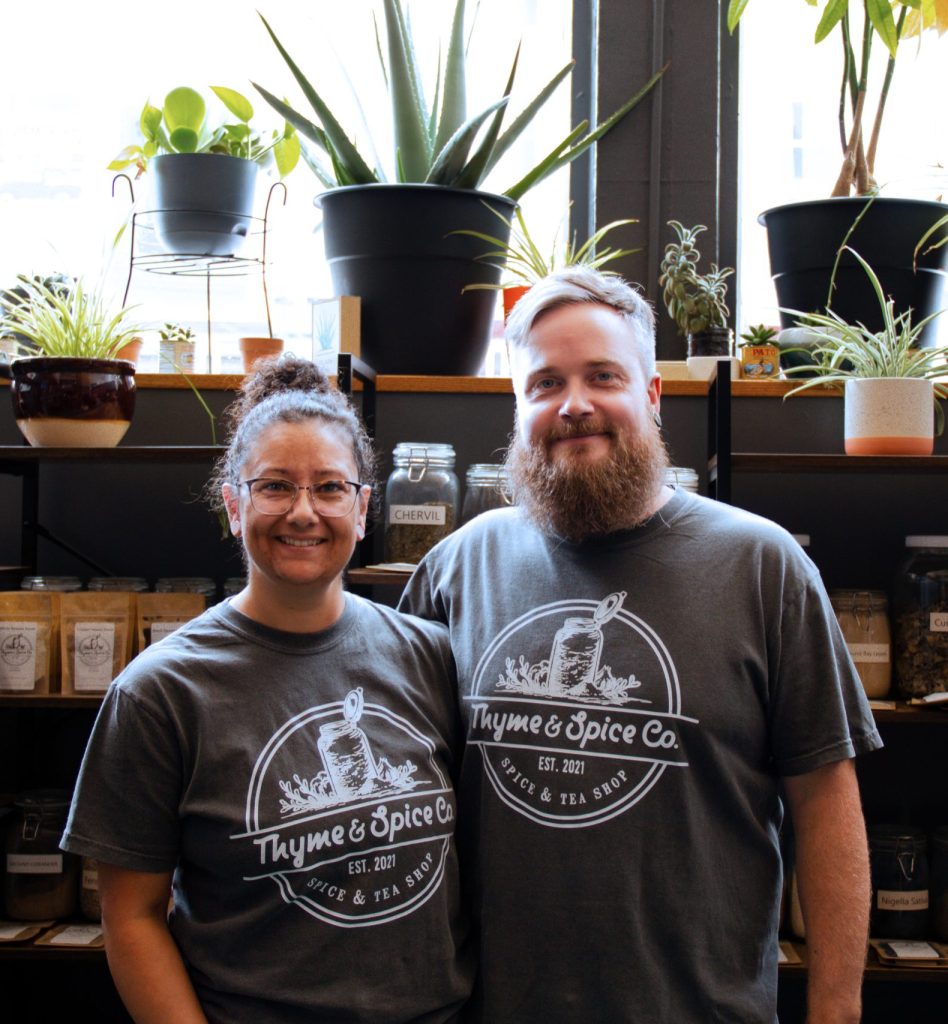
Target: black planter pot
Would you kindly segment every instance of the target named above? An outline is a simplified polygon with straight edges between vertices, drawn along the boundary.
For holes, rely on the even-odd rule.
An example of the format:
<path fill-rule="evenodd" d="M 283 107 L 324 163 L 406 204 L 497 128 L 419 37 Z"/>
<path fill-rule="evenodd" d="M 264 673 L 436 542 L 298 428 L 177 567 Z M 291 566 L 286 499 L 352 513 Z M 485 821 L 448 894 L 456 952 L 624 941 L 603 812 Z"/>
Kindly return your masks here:
<path fill-rule="evenodd" d="M 484 203 L 510 219 L 517 204 L 505 197 L 483 192 L 420 184 L 393 185 L 377 184 L 344 187 L 324 193 L 316 199 L 322 210 L 325 247 L 336 296 L 353 295 L 361 298 L 361 357 L 380 374 L 476 375 L 485 359 L 498 293 L 492 289 L 462 290 L 472 283 L 498 284 L 501 272 L 479 257 L 493 247 L 477 239 L 452 233 L 469 228 L 507 240 L 507 229 Z"/>
<path fill-rule="evenodd" d="M 880 279 L 885 293 L 893 298 L 897 315 L 911 307 L 915 323 L 943 307 L 945 281 L 948 274 L 948 244 L 918 257 L 917 269 L 913 269 L 914 249 L 922 237 L 948 210 L 948 204 L 922 200 L 876 197 L 846 243 L 866 260 Z M 758 221 L 766 227 L 771 269 L 780 308 L 822 313 L 826 308 L 833 267 L 839 247 L 869 200 L 861 197 L 825 199 L 776 207 L 761 214 Z M 861 322 L 875 332 L 884 326 L 878 301 L 866 273 L 850 253 L 843 253 L 836 276 L 830 309 L 848 322 Z M 935 324 L 923 333 L 921 344 L 934 344 Z M 783 327 L 794 325 L 794 315 L 780 312 Z M 933 242 L 948 236 L 947 228 Z"/>
<path fill-rule="evenodd" d="M 733 355 L 734 342 L 733 333 L 730 328 L 718 326 L 710 326 L 706 330 L 687 334 L 687 357 L 697 357 L 712 356 L 729 357 Z"/>
<path fill-rule="evenodd" d="M 180 255 L 221 256 L 236 256 L 251 230 L 258 167 L 251 161 L 222 154 L 187 153 L 162 155 L 151 159 L 149 174 L 153 174 L 153 197 L 155 209 L 149 213 L 147 222 L 152 224 L 159 242 L 167 252 Z"/>

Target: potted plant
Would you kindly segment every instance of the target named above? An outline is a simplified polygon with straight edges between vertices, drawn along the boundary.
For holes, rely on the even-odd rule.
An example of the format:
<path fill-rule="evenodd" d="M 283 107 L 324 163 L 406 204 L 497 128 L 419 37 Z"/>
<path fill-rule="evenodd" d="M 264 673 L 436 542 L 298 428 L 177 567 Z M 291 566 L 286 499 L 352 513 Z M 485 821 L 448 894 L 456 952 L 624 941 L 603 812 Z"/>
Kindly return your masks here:
<path fill-rule="evenodd" d="M 934 435 L 943 431 L 944 413 L 937 399 L 948 397 L 948 385 L 940 381 L 948 374 L 948 348 L 918 347 L 921 332 L 943 309 L 913 324 L 911 310 L 896 314 L 894 301 L 885 295 L 880 280 L 867 261 L 853 249 L 852 256 L 865 272 L 879 305 L 884 329 L 875 332 L 861 323 L 851 325 L 833 311 L 807 315 L 811 330 L 819 336 L 819 343 L 813 350 L 815 365 L 808 368 L 811 378 L 788 393 L 787 398 L 820 384 L 831 384 L 844 390 L 845 452 L 856 455 L 931 455 Z M 791 310 L 790 315 L 803 315 Z"/>
<path fill-rule="evenodd" d="M 195 355 L 195 332 L 185 325 L 167 321 L 159 331 L 159 372 L 193 372 Z"/>
<path fill-rule="evenodd" d="M 280 355 L 284 348 L 284 339 L 268 336 L 245 336 L 239 338 L 239 348 L 242 356 L 243 368 L 245 373 L 253 372 L 257 363 L 261 360 L 275 357 Z"/>
<path fill-rule="evenodd" d="M 777 343 L 778 329 L 760 324 L 751 326 L 740 336 L 741 364 L 742 377 L 755 379 L 777 377 L 780 371 L 780 349 Z"/>
<path fill-rule="evenodd" d="M 249 126 L 254 110 L 245 96 L 230 88 L 210 87 L 230 115 L 214 126 L 208 122 L 206 101 L 199 92 L 183 85 L 168 92 L 160 109 L 147 101 L 138 120 L 143 142 L 127 146 L 108 166 L 117 172 L 135 165 L 138 177 L 149 168 L 154 176 L 153 206 L 144 224 L 151 224 L 162 246 L 170 253 L 206 256 L 234 255 L 250 231 L 258 167 L 275 167 L 281 178 L 292 172 L 300 156 L 299 140 L 291 124 L 264 139 Z"/>
<path fill-rule="evenodd" d="M 698 272 L 700 253 L 695 244 L 696 237 L 708 228 L 701 224 L 686 229 L 680 222 L 673 220 L 668 222 L 677 235 L 677 241 L 667 244 L 660 267 L 659 283 L 663 290 L 663 298 L 667 311 L 676 324 L 679 334 L 687 339 L 687 358 L 728 358 L 733 356 L 733 333 L 728 324 L 730 312 L 727 302 L 727 278 L 734 273 L 733 268 L 720 268 L 714 263 L 710 263 L 708 272 L 704 274 Z"/>
<path fill-rule="evenodd" d="M 0 374 L 10 379 L 16 424 L 31 446 L 108 447 L 116 446 L 128 429 L 135 406 L 135 364 L 114 357 L 141 329 L 126 322 L 128 308 L 111 315 L 100 293 L 87 290 L 79 280 L 66 295 L 40 281 L 20 278 L 25 296 L 0 318 L 0 331 L 25 336 L 37 354 L 0 364 Z"/>
<path fill-rule="evenodd" d="M 771 270 L 780 309 L 833 310 L 849 322 L 863 322 L 877 332 L 884 326 L 870 283 L 846 248 L 857 249 L 873 267 L 887 295 L 893 298 L 897 312 L 912 308 L 919 319 L 925 319 L 937 308 L 948 266 L 948 247 L 930 248 L 914 262 L 914 246 L 940 221 L 936 237 L 948 238 L 948 205 L 936 201 L 879 196 L 875 173 L 875 162 L 888 93 L 899 55 L 918 46 L 921 33 L 933 29 L 943 33 L 948 27 L 948 13 L 943 4 L 911 2 L 897 3 L 862 0 L 825 0 L 815 34 L 816 45 L 835 34 L 841 43 L 842 63 L 840 92 L 826 98 L 837 116 L 843 163 L 830 198 L 780 205 L 763 212 L 759 219 L 767 231 Z M 870 80 L 870 58 L 874 45 L 887 48 L 886 70 L 879 81 Z M 736 29 L 749 0 L 729 0 L 728 23 L 731 33 Z M 781 312 L 783 327 L 791 326 L 787 313 Z M 854 10 L 862 12 L 861 39 L 856 38 L 861 26 Z M 927 343 L 934 334 L 924 331 L 920 342 Z"/>
<path fill-rule="evenodd" d="M 487 203 L 488 208 L 504 225 L 503 237 L 473 230 L 461 229 L 456 233 L 472 236 L 495 247 L 479 256 L 506 276 L 498 283 L 478 283 L 466 285 L 465 290 L 501 290 L 505 320 L 516 303 L 532 285 L 556 270 L 578 265 L 600 270 L 608 263 L 641 250 L 629 249 L 600 248 L 600 244 L 608 233 L 621 226 L 638 223 L 637 219 L 622 219 L 611 222 L 599 228 L 581 245 L 575 235 L 561 243 L 558 230 L 549 251 L 542 250 L 528 228 L 521 207 L 515 209 L 513 218 L 509 218 Z"/>
<path fill-rule="evenodd" d="M 8 288 L 0 291 L 0 317 L 4 317 L 29 298 L 29 284 L 37 284 L 42 285 L 54 293 L 66 297 L 74 285 L 74 279 L 62 273 L 56 272 L 49 275 L 18 275 L 15 284 Z M 32 344 L 25 335 L 8 329 L 0 332 L 0 350 L 6 357 L 8 361 L 19 354 L 28 355 Z"/>
<path fill-rule="evenodd" d="M 362 357 L 380 373 L 477 374 L 489 342 L 495 302 L 488 292 L 464 287 L 472 283 L 497 284 L 500 271 L 480 258 L 478 241 L 455 231 L 459 227 L 490 234 L 498 228 L 483 199 L 510 218 L 519 199 L 533 186 L 586 151 L 618 123 L 655 86 L 661 71 L 592 132 L 584 121 L 550 149 L 541 163 L 498 196 L 479 191 L 482 182 L 572 69 L 572 61 L 556 73 L 533 100 L 504 127 L 518 63 L 516 56 L 499 99 L 470 117 L 467 111 L 465 55 L 465 0 L 455 4 L 452 26 L 437 84 L 438 109 L 429 108 L 422 91 L 422 75 L 411 30 L 399 0 L 384 0 L 385 46 L 378 47 L 392 105 L 397 175 L 394 183 L 364 159 L 316 89 L 299 68 L 265 19 L 264 25 L 314 112 L 307 116 L 255 82 L 255 89 L 319 151 L 306 160 L 326 190 L 319 198 L 326 254 L 336 295 L 359 295 L 362 309 Z M 418 316 L 420 296 L 424 297 L 424 316 Z"/>

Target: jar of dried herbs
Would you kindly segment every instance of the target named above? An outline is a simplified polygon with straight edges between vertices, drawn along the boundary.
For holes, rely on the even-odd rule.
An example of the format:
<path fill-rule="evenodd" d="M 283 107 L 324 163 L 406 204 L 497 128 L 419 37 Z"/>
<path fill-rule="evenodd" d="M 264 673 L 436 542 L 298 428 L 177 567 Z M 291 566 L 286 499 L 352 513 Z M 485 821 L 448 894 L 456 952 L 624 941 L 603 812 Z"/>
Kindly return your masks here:
<path fill-rule="evenodd" d="M 75 914 L 78 902 L 80 857 L 59 850 L 59 844 L 66 821 L 70 799 L 68 792 L 57 790 L 32 790 L 17 794 L 14 801 L 15 811 L 8 827 L 5 846 L 6 872 L 4 891 L 7 916 L 15 920 L 29 921 L 60 918 Z"/>
<path fill-rule="evenodd" d="M 454 529 L 458 510 L 459 484 L 454 470 L 455 452 L 451 444 L 422 442 L 400 442 L 393 451 L 394 468 L 387 481 L 385 496 L 385 558 L 387 562 L 417 563 L 427 551 Z"/>
<path fill-rule="evenodd" d="M 35 591 L 68 592 L 76 592 L 83 590 L 83 585 L 80 579 L 74 576 L 28 576 L 21 579 L 21 589 Z"/>
<path fill-rule="evenodd" d="M 837 589 L 830 592 L 830 600 L 866 694 L 871 700 L 887 696 L 891 685 L 891 644 L 887 597 L 883 591 L 874 590 Z"/>
<path fill-rule="evenodd" d="M 893 596 L 893 610 L 895 645 L 895 673 L 897 688 L 904 698 L 921 697 L 931 693 L 948 691 L 948 536 L 906 536 L 906 554 L 897 576 Z"/>
<path fill-rule="evenodd" d="M 503 464 L 491 464 L 475 463 L 468 467 L 465 478 L 465 494 L 462 509 L 462 522 L 467 522 L 483 512 L 496 508 L 506 507 L 512 504 L 511 486 L 509 472 Z"/>
<path fill-rule="evenodd" d="M 192 593 L 201 594 L 205 599 L 205 606 L 215 603 L 217 599 L 217 584 L 214 579 L 207 577 L 163 577 L 156 580 L 154 589 L 156 593 Z"/>
<path fill-rule="evenodd" d="M 123 592 L 140 593 L 147 592 L 149 588 L 147 580 L 142 577 L 116 577 L 107 576 L 103 577 L 91 577 L 88 582 L 87 590 L 97 592 Z"/>

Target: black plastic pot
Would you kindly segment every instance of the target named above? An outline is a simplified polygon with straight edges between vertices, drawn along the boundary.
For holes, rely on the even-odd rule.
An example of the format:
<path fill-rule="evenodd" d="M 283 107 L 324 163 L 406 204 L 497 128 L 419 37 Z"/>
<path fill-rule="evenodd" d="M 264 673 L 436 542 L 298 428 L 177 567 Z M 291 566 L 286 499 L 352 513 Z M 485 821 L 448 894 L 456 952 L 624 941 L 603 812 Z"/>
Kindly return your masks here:
<path fill-rule="evenodd" d="M 885 293 L 893 298 L 897 315 L 911 307 L 915 323 L 943 307 L 948 265 L 948 244 L 919 256 L 917 270 L 913 268 L 914 249 L 925 233 L 948 212 L 948 204 L 916 199 L 850 197 L 789 204 L 765 211 L 758 219 L 767 229 L 771 271 L 780 308 L 809 312 L 825 312 L 836 254 L 860 213 L 867 210 L 846 243 L 866 260 L 880 279 Z M 850 253 L 842 253 L 829 308 L 849 323 L 861 322 L 875 332 L 884 326 L 878 300 L 865 272 Z M 933 344 L 937 324 L 924 331 L 921 344 Z M 780 312 L 782 326 L 793 326 L 796 320 L 792 314 Z M 948 227 L 930 242 L 948 237 Z"/>
<path fill-rule="evenodd" d="M 152 224 L 159 242 L 168 253 L 180 255 L 215 256 L 236 256 L 251 230 L 258 166 L 252 161 L 222 154 L 188 153 L 162 155 L 151 159 L 148 175 L 153 175 L 153 209 L 145 221 Z"/>
<path fill-rule="evenodd" d="M 733 333 L 730 328 L 714 325 L 699 332 L 689 333 L 687 337 L 687 357 L 719 356 L 727 358 L 733 355 L 734 345 Z"/>
<path fill-rule="evenodd" d="M 420 184 L 393 185 L 377 184 L 338 188 L 321 194 L 316 201 L 323 211 L 323 233 L 335 294 L 361 297 L 361 357 L 379 374 L 477 375 L 485 357 L 497 303 L 497 291 L 489 289 L 463 290 L 472 283 L 498 284 L 501 272 L 478 257 L 495 247 L 472 237 L 452 233 L 466 228 L 506 239 L 508 230 L 484 203 L 510 219 L 517 205 L 506 197 L 483 192 Z"/>

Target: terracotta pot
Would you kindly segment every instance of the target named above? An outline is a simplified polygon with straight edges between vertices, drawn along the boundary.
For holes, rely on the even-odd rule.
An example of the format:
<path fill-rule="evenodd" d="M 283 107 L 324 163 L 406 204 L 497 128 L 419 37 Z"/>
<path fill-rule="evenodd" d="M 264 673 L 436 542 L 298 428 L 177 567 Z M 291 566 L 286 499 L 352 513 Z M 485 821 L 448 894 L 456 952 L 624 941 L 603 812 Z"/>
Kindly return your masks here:
<path fill-rule="evenodd" d="M 115 447 L 124 436 L 131 422 L 135 404 L 135 365 L 124 360 L 54 357 L 29 357 L 14 360 L 8 367 L 16 424 L 30 445 L 38 447 Z"/>
<path fill-rule="evenodd" d="M 845 387 L 845 452 L 852 455 L 931 455 L 934 447 L 934 390 L 931 380 L 916 378 L 866 378 L 847 380 Z"/>
<path fill-rule="evenodd" d="M 143 344 L 143 339 L 136 336 L 116 352 L 114 358 L 118 360 L 126 360 L 131 362 L 137 366 Z"/>
<path fill-rule="evenodd" d="M 517 302 L 529 291 L 530 285 L 519 285 L 502 288 L 503 315 L 505 323 Z"/>
<path fill-rule="evenodd" d="M 243 360 L 244 373 L 249 373 L 253 371 L 256 364 L 259 360 L 277 356 L 283 351 L 284 345 L 283 339 L 266 337 L 241 337 L 238 342 Z"/>

